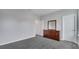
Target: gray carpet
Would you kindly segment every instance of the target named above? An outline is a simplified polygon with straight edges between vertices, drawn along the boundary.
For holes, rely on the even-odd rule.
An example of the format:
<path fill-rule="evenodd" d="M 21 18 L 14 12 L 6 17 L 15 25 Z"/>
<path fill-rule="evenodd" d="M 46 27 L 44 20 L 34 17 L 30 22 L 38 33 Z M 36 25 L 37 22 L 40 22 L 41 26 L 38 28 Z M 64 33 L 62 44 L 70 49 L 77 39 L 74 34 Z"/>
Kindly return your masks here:
<path fill-rule="evenodd" d="M 67 41 L 57 41 L 45 38 L 40 36 L 38 36 L 28 39 L 22 40 L 17 42 L 11 43 L 4 45 L 0 46 L 0 49 L 78 49 L 78 45 L 75 43 Z"/>

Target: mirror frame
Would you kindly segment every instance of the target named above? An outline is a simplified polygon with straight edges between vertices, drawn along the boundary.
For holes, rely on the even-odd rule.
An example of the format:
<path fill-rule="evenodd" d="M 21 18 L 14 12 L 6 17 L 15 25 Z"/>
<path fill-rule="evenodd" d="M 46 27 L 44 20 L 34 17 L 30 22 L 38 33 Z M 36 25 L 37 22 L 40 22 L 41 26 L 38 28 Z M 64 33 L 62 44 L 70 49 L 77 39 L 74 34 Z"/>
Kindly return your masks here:
<path fill-rule="evenodd" d="M 48 20 L 47 26 L 49 31 L 49 26 L 50 22 L 55 22 L 55 29 L 54 29 L 55 31 L 57 26 L 56 23 L 57 23 L 56 20 L 50 20 L 49 22 Z"/>

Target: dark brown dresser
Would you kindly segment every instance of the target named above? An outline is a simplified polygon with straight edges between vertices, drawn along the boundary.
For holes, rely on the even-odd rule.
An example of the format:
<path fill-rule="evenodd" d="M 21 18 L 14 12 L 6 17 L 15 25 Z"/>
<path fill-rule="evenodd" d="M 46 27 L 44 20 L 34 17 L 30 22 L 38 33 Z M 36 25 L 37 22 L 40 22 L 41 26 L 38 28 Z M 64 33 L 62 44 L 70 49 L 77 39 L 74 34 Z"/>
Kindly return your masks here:
<path fill-rule="evenodd" d="M 60 32 L 56 30 L 52 30 L 50 29 L 48 30 L 44 30 L 43 32 L 43 36 L 47 38 L 48 38 L 59 41 L 60 39 Z"/>

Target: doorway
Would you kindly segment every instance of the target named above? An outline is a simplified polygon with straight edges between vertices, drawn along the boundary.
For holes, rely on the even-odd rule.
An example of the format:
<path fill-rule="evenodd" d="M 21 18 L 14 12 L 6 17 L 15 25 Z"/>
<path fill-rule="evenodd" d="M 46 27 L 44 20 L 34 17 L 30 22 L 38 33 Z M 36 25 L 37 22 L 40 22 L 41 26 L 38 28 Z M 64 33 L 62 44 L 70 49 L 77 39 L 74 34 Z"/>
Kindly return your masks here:
<path fill-rule="evenodd" d="M 63 39 L 64 40 L 65 40 L 77 43 L 76 34 L 77 34 L 76 29 L 76 15 L 74 14 L 68 14 L 70 15 L 66 15 L 62 17 L 63 27 L 62 33 Z"/>

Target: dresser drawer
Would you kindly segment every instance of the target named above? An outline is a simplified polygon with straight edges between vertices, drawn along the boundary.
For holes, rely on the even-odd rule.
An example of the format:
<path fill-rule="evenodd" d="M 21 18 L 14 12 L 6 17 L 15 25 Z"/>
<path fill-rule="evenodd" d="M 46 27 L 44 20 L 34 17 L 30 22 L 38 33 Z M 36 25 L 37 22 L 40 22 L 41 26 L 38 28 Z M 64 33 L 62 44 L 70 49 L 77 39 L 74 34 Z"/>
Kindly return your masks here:
<path fill-rule="evenodd" d="M 45 37 L 53 39 L 59 41 L 60 37 L 59 36 L 59 31 L 53 30 L 44 30 L 43 34 L 44 36 Z"/>

